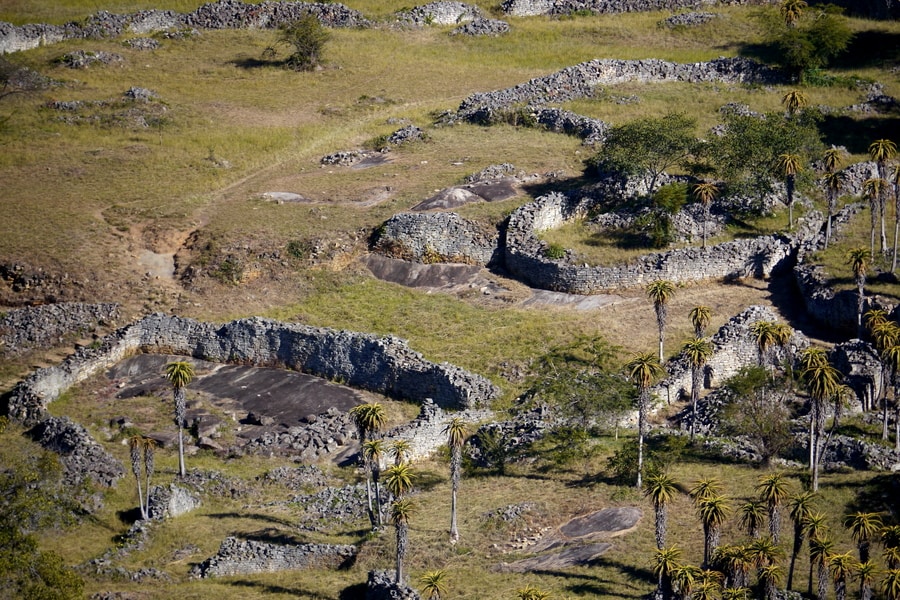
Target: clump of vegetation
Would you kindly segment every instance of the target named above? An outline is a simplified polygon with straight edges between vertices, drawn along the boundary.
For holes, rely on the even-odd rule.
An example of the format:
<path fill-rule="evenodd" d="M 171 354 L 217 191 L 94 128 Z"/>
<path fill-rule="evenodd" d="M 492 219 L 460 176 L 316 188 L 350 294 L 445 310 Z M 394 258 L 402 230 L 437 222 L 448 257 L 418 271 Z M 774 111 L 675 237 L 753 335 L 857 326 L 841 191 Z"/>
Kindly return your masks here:
<path fill-rule="evenodd" d="M 330 38 L 330 34 L 314 14 L 309 13 L 298 20 L 280 27 L 276 45 L 283 45 L 291 48 L 292 52 L 283 63 L 289 68 L 299 71 L 312 71 L 320 65 L 326 43 Z M 277 52 L 274 46 L 270 46 L 264 51 L 264 56 L 268 58 L 275 57 Z"/>
<path fill-rule="evenodd" d="M 555 243 L 549 243 L 544 250 L 544 256 L 549 259 L 554 260 L 559 260 L 565 258 L 566 254 L 566 249 L 562 245 Z"/>
<path fill-rule="evenodd" d="M 653 196 L 650 211 L 635 220 L 635 225 L 639 230 L 647 233 L 651 247 L 659 249 L 667 247 L 675 240 L 676 234 L 672 219 L 684 206 L 687 201 L 687 184 L 679 182 L 665 185 L 659 188 Z"/>

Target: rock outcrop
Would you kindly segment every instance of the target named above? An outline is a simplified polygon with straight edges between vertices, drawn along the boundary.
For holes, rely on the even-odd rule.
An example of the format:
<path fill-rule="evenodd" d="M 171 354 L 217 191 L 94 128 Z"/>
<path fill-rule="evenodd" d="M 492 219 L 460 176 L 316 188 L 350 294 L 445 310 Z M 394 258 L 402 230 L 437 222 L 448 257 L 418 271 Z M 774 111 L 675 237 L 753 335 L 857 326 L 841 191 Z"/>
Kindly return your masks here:
<path fill-rule="evenodd" d="M 197 578 L 272 572 L 313 568 L 340 568 L 351 564 L 355 559 L 357 552 L 356 547 L 351 545 L 311 544 L 278 544 L 237 538 L 230 536 L 223 541 L 217 553 L 192 569 L 191 576 Z"/>

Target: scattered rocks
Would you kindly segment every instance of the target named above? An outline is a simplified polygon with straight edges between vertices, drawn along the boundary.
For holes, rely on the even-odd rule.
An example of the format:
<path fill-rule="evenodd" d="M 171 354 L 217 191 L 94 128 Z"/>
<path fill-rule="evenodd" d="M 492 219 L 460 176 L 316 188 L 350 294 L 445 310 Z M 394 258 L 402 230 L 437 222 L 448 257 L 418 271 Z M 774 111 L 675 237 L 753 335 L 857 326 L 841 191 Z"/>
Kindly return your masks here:
<path fill-rule="evenodd" d="M 671 16 L 660 22 L 660 25 L 668 28 L 687 27 L 694 27 L 705 24 L 719 17 L 718 14 L 706 12 L 689 12 Z"/>
<path fill-rule="evenodd" d="M 112 487 L 125 473 L 124 466 L 104 450 L 88 433 L 85 428 L 66 417 L 48 417 L 39 423 L 29 431 L 29 435 L 44 448 L 58 454 L 64 467 L 64 481 L 74 488 L 89 480 L 102 487 Z"/>
<path fill-rule="evenodd" d="M 11 310 L 5 313 L 0 313 L 0 352 L 14 355 L 35 349 L 45 349 L 64 342 L 66 336 L 75 335 L 84 336 L 100 327 L 111 325 L 121 318 L 120 304 L 108 304 L 58 303 Z"/>
<path fill-rule="evenodd" d="M 123 56 L 117 54 L 100 51 L 95 52 L 82 50 L 77 50 L 66 54 L 59 58 L 58 62 L 69 68 L 76 69 L 85 69 L 94 64 L 98 63 L 106 65 L 124 62 Z"/>
<path fill-rule="evenodd" d="M 159 41 L 153 38 L 143 37 L 136 37 L 126 40 L 124 43 L 128 46 L 134 49 L 144 51 L 150 51 L 158 49 L 161 45 Z"/>
<path fill-rule="evenodd" d="M 390 146 L 398 146 L 406 144 L 425 140 L 425 134 L 421 129 L 413 125 L 409 125 L 392 133 L 386 140 L 386 144 Z"/>
<path fill-rule="evenodd" d="M 438 1 L 414 8 L 397 14 L 397 20 L 402 24 L 420 27 L 434 25 L 452 25 L 472 21 L 483 18 L 483 14 L 477 6 L 466 4 L 462 2 L 446 1 Z"/>
<path fill-rule="evenodd" d="M 336 522 L 348 522 L 366 518 L 368 514 L 368 504 L 366 490 L 364 485 L 349 485 L 341 487 L 327 487 L 315 493 L 295 496 L 289 501 L 303 509 L 304 513 L 300 520 L 299 527 L 304 530 L 315 531 L 324 530 Z M 382 501 L 386 503 L 387 498 L 383 496 Z"/>
<path fill-rule="evenodd" d="M 399 583 L 394 581 L 393 574 L 387 571 L 381 571 L 375 570 L 369 572 L 366 587 L 366 591 L 365 600 L 420 600 L 420 596 L 416 590 L 410 587 L 403 582 Z"/>
<path fill-rule="evenodd" d="M 154 91 L 140 87 L 130 87 L 123 95 L 124 98 L 131 101 L 140 102 L 150 102 L 158 99 L 159 95 Z"/>
<path fill-rule="evenodd" d="M 486 36 L 497 36 L 509 33 L 510 27 L 506 21 L 478 17 L 473 20 L 451 31 L 451 35 Z"/>
<path fill-rule="evenodd" d="M 300 465 L 296 467 L 280 467 L 268 471 L 258 479 L 265 483 L 275 483 L 296 491 L 311 487 L 323 487 L 327 485 L 327 480 L 320 468 L 314 465 Z"/>
<path fill-rule="evenodd" d="M 247 453 L 270 455 L 276 454 L 294 456 L 305 462 L 313 462 L 343 448 L 355 434 L 355 427 L 347 413 L 332 408 L 319 415 L 313 422 L 291 427 L 285 432 L 268 431 L 244 445 L 241 449 Z M 246 421 L 257 425 L 272 426 L 276 422 L 270 417 L 259 417 L 251 414 Z"/>

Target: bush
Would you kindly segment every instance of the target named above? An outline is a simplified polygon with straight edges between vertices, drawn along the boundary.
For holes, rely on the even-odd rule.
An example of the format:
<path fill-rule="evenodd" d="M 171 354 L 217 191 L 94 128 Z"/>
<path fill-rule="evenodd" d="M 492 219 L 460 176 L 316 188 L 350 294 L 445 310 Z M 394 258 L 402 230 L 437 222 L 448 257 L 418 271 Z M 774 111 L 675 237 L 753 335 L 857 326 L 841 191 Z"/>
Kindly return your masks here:
<path fill-rule="evenodd" d="M 563 259 L 566 255 L 566 250 L 561 244 L 551 243 L 545 248 L 544 252 L 544 256 L 549 259 L 554 260 L 558 260 Z"/>
<path fill-rule="evenodd" d="M 293 52 L 285 62 L 285 66 L 298 71 L 310 71 L 315 69 L 320 63 L 325 44 L 330 39 L 330 33 L 324 28 L 319 20 L 314 14 L 309 13 L 297 21 L 281 26 L 279 36 L 276 41 L 276 45 L 285 45 L 293 48 Z M 276 52 L 273 46 L 265 50 L 264 56 L 274 56 Z"/>

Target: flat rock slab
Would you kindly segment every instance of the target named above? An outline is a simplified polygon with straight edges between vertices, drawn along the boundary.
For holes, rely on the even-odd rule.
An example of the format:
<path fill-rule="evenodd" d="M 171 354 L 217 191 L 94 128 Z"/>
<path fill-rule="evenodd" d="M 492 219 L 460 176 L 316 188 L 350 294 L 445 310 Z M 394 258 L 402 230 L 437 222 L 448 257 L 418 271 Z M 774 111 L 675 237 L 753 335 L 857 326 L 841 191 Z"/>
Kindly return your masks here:
<path fill-rule="evenodd" d="M 122 361 L 107 371 L 107 377 L 120 382 L 116 397 L 156 396 L 171 399 L 171 384 L 162 376 L 167 362 L 187 360 L 194 365 L 196 376 L 187 389 L 189 402 L 193 393 L 202 392 L 204 400 L 240 420 L 250 412 L 274 418 L 276 425 L 288 427 L 298 425 L 303 417 L 310 414 L 320 414 L 333 407 L 343 412 L 372 399 L 363 392 L 332 383 L 327 380 L 288 370 L 223 364 L 170 355 L 140 354 Z M 263 429 L 245 425 L 243 429 L 248 433 Z"/>
<path fill-rule="evenodd" d="M 563 547 L 578 545 L 623 535 L 634 530 L 642 516 L 642 510 L 637 507 L 614 507 L 600 510 L 590 514 L 574 518 L 560 527 L 557 531 L 547 534 L 530 550 L 534 553 L 538 553 Z"/>
<path fill-rule="evenodd" d="M 537 556 L 510 563 L 503 563 L 498 566 L 498 570 L 502 572 L 514 572 L 518 573 L 553 570 L 577 566 L 589 565 L 593 561 L 610 549 L 612 545 L 608 543 L 596 543 L 569 547 L 559 552 Z"/>
<path fill-rule="evenodd" d="M 371 254 L 363 259 L 365 264 L 375 277 L 382 280 L 414 288 L 447 288 L 466 284 L 474 281 L 482 268 L 476 265 L 469 265 L 444 263 L 428 265 L 395 259 L 376 254 Z"/>
<path fill-rule="evenodd" d="M 280 204 L 285 202 L 304 203 L 310 202 L 310 200 L 299 194 L 291 192 L 265 192 L 261 194 L 262 198 L 276 202 Z"/>
<path fill-rule="evenodd" d="M 488 180 L 447 188 L 428 199 L 412 207 L 412 211 L 441 210 L 447 210 L 459 207 L 469 203 L 478 202 L 492 202 L 510 199 L 518 195 L 518 180 L 513 177 L 506 177 L 493 180 Z"/>
<path fill-rule="evenodd" d="M 573 308 L 579 310 L 591 310 L 599 308 L 626 300 L 621 296 L 609 294 L 585 295 L 572 294 L 543 290 L 534 289 L 531 297 L 522 302 L 523 306 L 548 305 Z"/>

